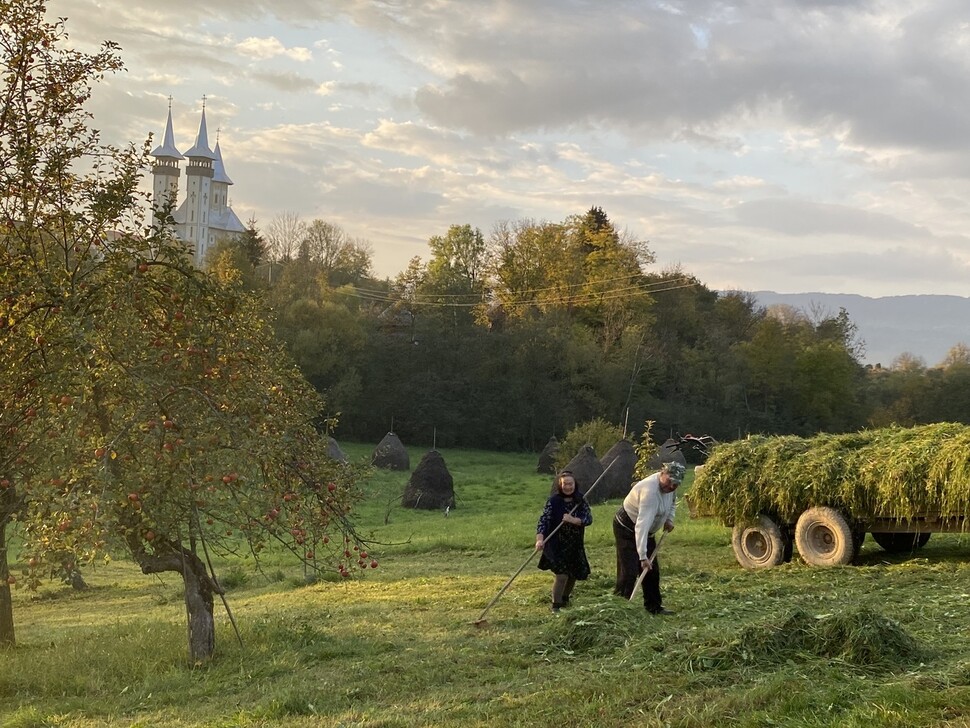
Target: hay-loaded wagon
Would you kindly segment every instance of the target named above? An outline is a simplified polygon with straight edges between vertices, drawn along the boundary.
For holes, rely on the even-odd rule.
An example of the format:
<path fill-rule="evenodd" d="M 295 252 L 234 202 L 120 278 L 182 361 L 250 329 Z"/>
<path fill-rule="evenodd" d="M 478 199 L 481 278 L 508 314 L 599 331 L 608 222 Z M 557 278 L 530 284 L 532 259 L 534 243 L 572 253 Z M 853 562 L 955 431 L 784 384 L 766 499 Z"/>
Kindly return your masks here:
<path fill-rule="evenodd" d="M 867 533 L 885 550 L 899 554 L 924 547 L 933 532 L 964 532 L 970 512 L 970 426 L 947 423 L 909 428 L 885 428 L 840 435 L 752 437 L 714 446 L 704 466 L 697 469 L 687 500 L 692 516 L 716 517 L 732 529 L 732 543 L 737 560 L 744 568 L 761 569 L 789 562 L 795 549 L 810 566 L 848 565 L 857 556 Z"/>

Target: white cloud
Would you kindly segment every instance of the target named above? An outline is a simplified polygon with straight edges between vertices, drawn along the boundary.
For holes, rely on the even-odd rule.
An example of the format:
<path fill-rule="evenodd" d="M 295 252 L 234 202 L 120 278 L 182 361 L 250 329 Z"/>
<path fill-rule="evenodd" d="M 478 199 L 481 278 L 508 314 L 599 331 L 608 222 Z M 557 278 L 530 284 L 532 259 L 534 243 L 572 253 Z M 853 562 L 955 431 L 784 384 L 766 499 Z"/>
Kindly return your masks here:
<path fill-rule="evenodd" d="M 312 51 L 303 47 L 294 47 L 288 48 L 275 37 L 260 38 L 256 37 L 249 37 L 235 45 L 235 49 L 242 55 L 258 60 L 265 60 L 281 56 L 300 62 L 310 62 L 313 58 Z"/>

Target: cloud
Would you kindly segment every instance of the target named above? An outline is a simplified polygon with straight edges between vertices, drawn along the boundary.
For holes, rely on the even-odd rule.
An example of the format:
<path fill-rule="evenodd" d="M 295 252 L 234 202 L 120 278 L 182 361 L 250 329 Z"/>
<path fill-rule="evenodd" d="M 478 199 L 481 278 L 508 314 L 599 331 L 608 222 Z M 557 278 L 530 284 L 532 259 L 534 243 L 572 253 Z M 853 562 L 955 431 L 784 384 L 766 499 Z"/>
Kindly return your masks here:
<path fill-rule="evenodd" d="M 294 47 L 288 48 L 275 37 L 268 37 L 262 38 L 250 37 L 234 45 L 235 49 L 242 55 L 258 60 L 265 60 L 280 56 L 284 56 L 292 60 L 303 62 L 311 61 L 313 57 L 312 53 L 309 49 L 302 47 Z"/>
<path fill-rule="evenodd" d="M 202 5 L 195 0 L 48 0 L 52 17 L 66 15 L 73 46 L 91 51 L 106 37 L 121 43 L 127 70 L 97 86 L 90 107 L 106 142 L 121 143 L 163 130 L 169 95 L 179 142 L 193 139 L 204 94 L 211 128 L 223 128 L 222 147 L 237 203 L 265 220 L 283 208 L 332 219 L 354 235 L 374 236 L 375 255 L 418 254 L 428 237 L 464 221 L 487 230 L 497 221 L 524 218 L 556 221 L 600 204 L 615 222 L 649 241 L 661 266 L 678 262 L 714 287 L 841 288 L 871 295 L 922 290 L 966 294 L 962 250 L 970 250 L 970 154 L 964 141 L 970 121 L 970 11 L 962 0 L 915 3 L 910 0 L 806 0 L 619 3 L 487 0 L 286 0 L 213 0 Z M 921 260 L 948 267 L 937 285 L 918 267 Z"/>
<path fill-rule="evenodd" d="M 841 205 L 817 203 L 792 199 L 768 199 L 742 203 L 736 210 L 736 218 L 740 224 L 750 227 L 758 227 L 792 236 L 845 235 L 855 235 L 878 239 L 890 239 L 920 237 L 927 237 L 927 233 L 910 224 L 886 214 L 870 212 Z"/>
<path fill-rule="evenodd" d="M 319 84 L 315 79 L 296 73 L 283 71 L 261 70 L 247 73 L 247 77 L 280 91 L 290 92 L 315 91 Z"/>

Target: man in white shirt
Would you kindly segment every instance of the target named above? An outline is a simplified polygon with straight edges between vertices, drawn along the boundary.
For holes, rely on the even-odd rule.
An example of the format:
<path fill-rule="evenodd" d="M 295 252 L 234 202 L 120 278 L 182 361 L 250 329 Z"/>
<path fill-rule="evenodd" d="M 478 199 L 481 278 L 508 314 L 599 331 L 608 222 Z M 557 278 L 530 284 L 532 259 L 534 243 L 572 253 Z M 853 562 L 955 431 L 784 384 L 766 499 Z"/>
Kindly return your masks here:
<path fill-rule="evenodd" d="M 630 598 L 642 569 L 647 571 L 642 582 L 643 599 L 646 610 L 654 614 L 673 614 L 663 607 L 660 589 L 660 568 L 657 559 L 649 560 L 656 548 L 655 532 L 661 529 L 668 532 L 673 530 L 676 504 L 675 491 L 682 481 L 686 470 L 685 466 L 675 461 L 663 464 L 661 470 L 634 484 L 616 514 L 613 523 L 617 560 L 616 594 Z"/>

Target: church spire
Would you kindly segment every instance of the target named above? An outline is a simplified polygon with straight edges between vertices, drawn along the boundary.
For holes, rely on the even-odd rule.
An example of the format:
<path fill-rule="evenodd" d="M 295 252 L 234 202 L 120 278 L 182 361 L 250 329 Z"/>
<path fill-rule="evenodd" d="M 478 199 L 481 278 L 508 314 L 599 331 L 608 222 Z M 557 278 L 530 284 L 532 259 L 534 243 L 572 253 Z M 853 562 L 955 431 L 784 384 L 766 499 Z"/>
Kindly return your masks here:
<path fill-rule="evenodd" d="M 175 159 L 184 159 L 183 155 L 179 152 L 175 145 L 174 139 L 171 104 L 172 100 L 169 96 L 169 103 L 167 123 L 162 144 L 155 148 L 150 154 L 156 158 L 165 157 Z"/>
<path fill-rule="evenodd" d="M 200 157 L 215 160 L 216 158 L 215 154 L 208 146 L 206 118 L 205 113 L 205 98 L 203 95 L 203 106 L 200 126 L 199 131 L 194 144 L 192 148 L 185 152 L 185 157 Z"/>
<path fill-rule="evenodd" d="M 219 182 L 229 185 L 234 184 L 228 176 L 225 170 L 217 132 L 217 140 L 214 152 L 215 157 L 214 166 L 214 171 L 213 182 Z"/>

